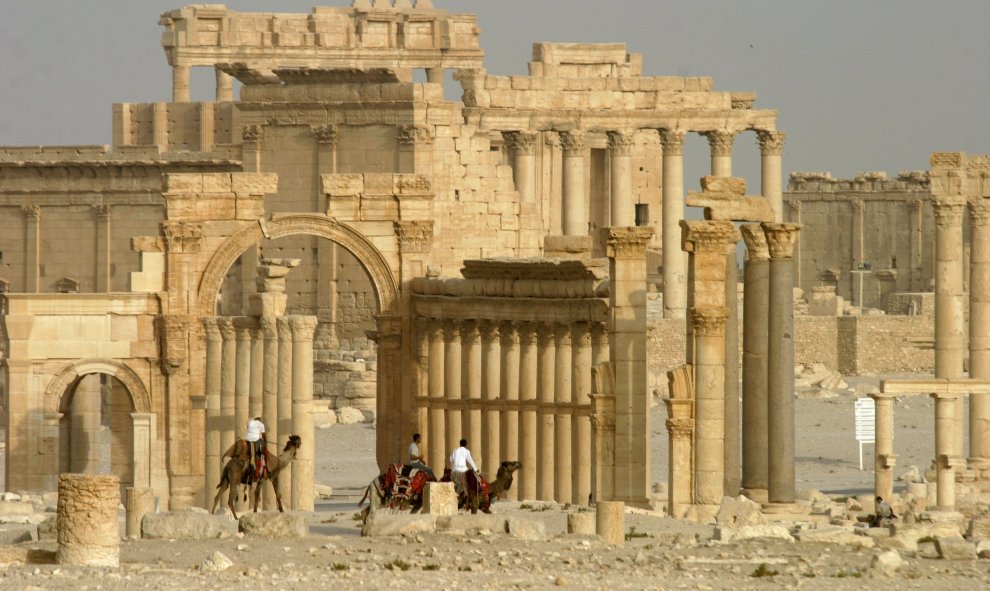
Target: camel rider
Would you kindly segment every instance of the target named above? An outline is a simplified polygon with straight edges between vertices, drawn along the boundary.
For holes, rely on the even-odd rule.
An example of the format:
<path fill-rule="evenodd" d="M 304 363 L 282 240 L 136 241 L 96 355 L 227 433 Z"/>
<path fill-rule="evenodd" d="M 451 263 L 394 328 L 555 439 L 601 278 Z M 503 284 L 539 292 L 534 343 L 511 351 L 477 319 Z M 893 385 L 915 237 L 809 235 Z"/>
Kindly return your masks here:
<path fill-rule="evenodd" d="M 470 451 L 467 447 L 467 439 L 461 439 L 459 443 L 459 447 L 454 450 L 450 456 L 451 472 L 451 478 L 459 495 L 465 490 L 465 476 L 470 466 L 475 472 L 479 471 Z"/>
<path fill-rule="evenodd" d="M 248 471 L 250 480 L 254 480 L 261 477 L 265 468 L 266 428 L 260 417 L 256 417 L 248 421 L 247 426 L 246 434 L 244 438 L 247 443 L 248 454 L 249 458 L 249 465 L 254 467 L 254 470 Z"/>
<path fill-rule="evenodd" d="M 415 433 L 412 437 L 412 441 L 408 449 L 409 457 L 409 466 L 415 468 L 422 470 L 428 473 L 431 478 L 435 479 L 435 475 L 432 469 L 425 464 L 425 459 L 421 453 L 419 445 L 421 441 L 421 433 Z"/>

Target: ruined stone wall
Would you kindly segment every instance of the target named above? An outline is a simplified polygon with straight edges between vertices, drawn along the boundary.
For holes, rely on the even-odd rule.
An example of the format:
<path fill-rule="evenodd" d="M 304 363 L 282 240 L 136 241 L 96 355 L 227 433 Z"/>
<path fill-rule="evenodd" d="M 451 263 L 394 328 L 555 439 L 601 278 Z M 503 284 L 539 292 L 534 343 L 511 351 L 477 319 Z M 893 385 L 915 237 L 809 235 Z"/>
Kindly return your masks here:
<path fill-rule="evenodd" d="M 837 334 L 838 326 L 836 317 L 802 316 L 794 316 L 795 334 L 794 344 L 795 350 L 795 362 L 806 365 L 820 363 L 831 369 L 838 369 L 838 339 Z"/>
<path fill-rule="evenodd" d="M 867 316 L 863 317 L 838 317 L 838 332 L 839 372 L 846 374 L 871 375 L 889 373 L 930 373 L 934 371 L 934 350 L 928 345 L 934 340 L 934 318 L 929 316 L 901 317 L 893 316 Z"/>
<path fill-rule="evenodd" d="M 126 146 L 159 146 L 162 151 L 211 151 L 214 145 L 239 143 L 239 116 L 233 103 L 198 102 L 178 103 L 119 103 L 113 105 L 113 144 L 116 149 Z"/>

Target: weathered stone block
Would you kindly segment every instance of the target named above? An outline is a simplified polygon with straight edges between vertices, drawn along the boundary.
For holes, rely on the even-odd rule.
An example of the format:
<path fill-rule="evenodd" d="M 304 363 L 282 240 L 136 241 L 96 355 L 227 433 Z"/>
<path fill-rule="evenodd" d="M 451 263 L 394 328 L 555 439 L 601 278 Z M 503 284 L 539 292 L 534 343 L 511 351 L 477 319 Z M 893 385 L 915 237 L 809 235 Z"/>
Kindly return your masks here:
<path fill-rule="evenodd" d="M 353 196 L 362 194 L 365 190 L 364 183 L 364 176 L 360 174 L 335 174 L 333 175 L 322 175 L 321 180 L 323 193 L 332 196 Z"/>
<path fill-rule="evenodd" d="M 761 512 L 761 505 L 740 494 L 737 498 L 724 497 L 715 519 L 717 525 L 724 527 L 740 527 L 746 525 L 760 525 L 769 523 L 767 517 Z"/>
<path fill-rule="evenodd" d="M 620 545 L 624 543 L 625 539 L 624 520 L 624 503 L 620 501 L 598 501 L 596 504 L 596 533 L 603 538 L 605 542 L 616 545 Z"/>
<path fill-rule="evenodd" d="M 404 513 L 400 514 L 388 513 L 381 510 L 370 514 L 362 529 L 362 536 L 369 537 L 381 537 L 405 535 L 424 533 L 432 533 L 435 528 L 433 516 L 429 515 Z"/>
<path fill-rule="evenodd" d="M 871 562 L 871 571 L 875 576 L 888 577 L 895 576 L 898 570 L 904 565 L 904 561 L 896 550 L 888 550 L 878 555 L 874 556 Z"/>
<path fill-rule="evenodd" d="M 278 176 L 274 173 L 234 173 L 230 175 L 230 191 L 239 195 L 260 195 L 277 193 L 278 187 Z"/>
<path fill-rule="evenodd" d="M 423 512 L 433 515 L 444 516 L 455 515 L 457 512 L 457 496 L 453 483 L 448 482 L 446 483 L 428 483 L 424 492 L 424 499 Z"/>
<path fill-rule="evenodd" d="M 936 539 L 936 548 L 940 557 L 949 560 L 973 560 L 977 558 L 976 546 L 960 537 L 954 536 L 950 537 L 941 537 Z"/>
<path fill-rule="evenodd" d="M 985 514 L 974 517 L 970 522 L 967 532 L 968 537 L 975 539 L 986 540 L 990 540 L 990 514 Z"/>
<path fill-rule="evenodd" d="M 120 534 L 118 520 L 118 508 L 120 504 L 119 479 L 115 476 L 62 473 L 59 478 L 59 490 L 56 561 L 60 564 L 115 567 L 119 566 L 119 554 Z"/>
<path fill-rule="evenodd" d="M 506 530 L 510 537 L 516 538 L 529 541 L 541 541 L 546 539 L 546 535 L 545 524 L 541 521 L 519 517 L 508 517 L 506 521 Z"/>
<path fill-rule="evenodd" d="M 24 542 L 35 541 L 39 539 L 38 526 L 30 524 L 4 524 L 0 526 L 0 545 L 10 545 Z"/>
<path fill-rule="evenodd" d="M 795 535 L 797 540 L 803 542 L 817 542 L 846 545 L 858 548 L 871 548 L 875 546 L 874 540 L 870 537 L 858 535 L 855 533 L 852 527 L 822 527 L 813 529 L 804 530 Z"/>
<path fill-rule="evenodd" d="M 480 514 L 457 514 L 446 517 L 439 517 L 436 521 L 436 526 L 439 531 L 445 531 L 453 533 L 486 531 L 504 533 L 506 530 L 506 518 L 496 515 Z"/>
<path fill-rule="evenodd" d="M 238 530 L 247 535 L 269 538 L 296 538 L 308 535 L 308 528 L 304 513 L 296 512 L 287 513 L 271 512 L 256 513 L 250 512 L 241 516 L 238 523 Z"/>
<path fill-rule="evenodd" d="M 706 176 L 701 179 L 702 190 L 706 192 L 728 193 L 741 196 L 745 195 L 746 187 L 745 179 L 736 177 L 724 177 Z"/>
<path fill-rule="evenodd" d="M 582 513 L 569 513 L 567 517 L 567 533 L 571 534 L 588 535 L 594 535 L 596 526 L 595 519 L 595 514 L 587 512 Z"/>
<path fill-rule="evenodd" d="M 722 542 L 730 542 L 740 540 L 756 538 L 773 538 L 791 541 L 794 539 L 790 534 L 786 528 L 780 525 L 766 524 L 768 525 L 748 525 L 740 527 L 726 527 L 716 526 L 714 534 L 714 539 Z"/>
<path fill-rule="evenodd" d="M 237 522 L 231 520 L 225 516 L 219 516 L 189 512 L 171 513 L 147 514 L 142 521 L 141 532 L 143 538 L 154 539 L 197 540 L 224 538 L 236 535 L 238 531 Z"/>
<path fill-rule="evenodd" d="M 0 516 L 17 515 L 28 515 L 34 513 L 34 508 L 32 504 L 28 502 L 16 501 L 0 501 Z"/>

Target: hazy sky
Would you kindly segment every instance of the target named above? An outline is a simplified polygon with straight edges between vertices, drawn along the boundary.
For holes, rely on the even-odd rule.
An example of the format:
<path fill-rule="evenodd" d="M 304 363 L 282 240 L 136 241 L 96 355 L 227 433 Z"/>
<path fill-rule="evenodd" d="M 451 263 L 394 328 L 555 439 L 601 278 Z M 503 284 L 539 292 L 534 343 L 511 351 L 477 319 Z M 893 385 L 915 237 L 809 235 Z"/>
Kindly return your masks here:
<path fill-rule="evenodd" d="M 932 151 L 990 152 L 990 34 L 990 2 L 983 0 L 936 2 L 929 0 L 776 0 L 736 0 L 667 2 L 660 0 L 433 0 L 440 9 L 477 14 L 488 71 L 498 74 L 525 74 L 533 41 L 626 42 L 629 51 L 643 54 L 646 75 L 712 76 L 717 90 L 755 91 L 758 107 L 779 110 L 778 126 L 788 134 L 784 155 L 784 171 L 831 171 L 834 176 L 851 176 L 860 171 L 924 169 Z M 112 103 L 170 100 L 171 74 L 160 45 L 159 13 L 183 5 L 179 2 L 120 0 L 47 0 L 0 2 L 0 145 L 110 143 Z M 758 151 L 753 134 L 743 134 L 735 142 L 736 171 L 758 192 Z M 310 12 L 313 0 L 229 0 L 226 5 L 240 11 Z M 708 151 L 704 138 L 690 135 L 686 151 L 688 184 L 706 171 Z M 194 68 L 193 99 L 211 99 L 214 85 L 211 72 Z"/>

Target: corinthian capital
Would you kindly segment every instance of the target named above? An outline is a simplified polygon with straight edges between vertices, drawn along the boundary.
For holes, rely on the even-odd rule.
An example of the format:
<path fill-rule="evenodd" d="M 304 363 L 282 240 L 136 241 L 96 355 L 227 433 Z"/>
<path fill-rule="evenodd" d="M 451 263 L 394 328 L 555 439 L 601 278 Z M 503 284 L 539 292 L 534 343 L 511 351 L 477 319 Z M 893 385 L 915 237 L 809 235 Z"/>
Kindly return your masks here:
<path fill-rule="evenodd" d="M 738 241 L 739 234 L 734 224 L 729 221 L 691 220 L 681 220 L 682 236 L 681 243 L 683 251 L 698 253 L 725 253 L 727 246 Z"/>
<path fill-rule="evenodd" d="M 797 240 L 800 229 L 800 225 L 783 223 L 773 223 L 765 222 L 761 224 L 766 236 L 771 259 L 789 259 L 793 257 L 794 246 Z"/>
<path fill-rule="evenodd" d="M 966 206 L 966 202 L 963 198 L 956 196 L 944 198 L 936 198 L 932 200 L 933 209 L 936 226 L 960 226 L 964 210 Z"/>
<path fill-rule="evenodd" d="M 990 199 L 980 198 L 970 199 L 968 204 L 970 215 L 971 224 L 975 226 L 985 226 L 990 225 Z"/>
<path fill-rule="evenodd" d="M 713 130 L 700 133 L 707 138 L 710 146 L 712 156 L 732 156 L 733 141 L 736 134 L 723 130 Z"/>
<path fill-rule="evenodd" d="M 433 234 L 433 220 L 428 221 L 394 221 L 394 227 L 399 245 L 400 252 L 403 254 L 412 253 L 427 253 L 431 250 Z"/>
<path fill-rule="evenodd" d="M 262 141 L 264 133 L 264 127 L 260 125 L 249 125 L 241 128 L 242 141 L 245 143 L 257 143 Z"/>
<path fill-rule="evenodd" d="M 786 136 L 784 132 L 777 131 L 757 130 L 758 141 L 762 155 L 782 155 L 783 147 Z"/>
<path fill-rule="evenodd" d="M 631 155 L 632 148 L 635 142 L 632 134 L 628 132 L 618 131 L 608 131 L 607 134 L 609 152 L 614 156 L 627 156 Z"/>
<path fill-rule="evenodd" d="M 740 225 L 740 231 L 745 242 L 746 246 L 746 260 L 767 260 L 770 258 L 769 249 L 764 231 L 759 223 Z"/>
<path fill-rule="evenodd" d="M 311 126 L 311 129 L 318 143 L 322 145 L 329 145 L 331 146 L 335 144 L 337 139 L 337 128 L 333 125 L 320 125 L 318 126 Z"/>
<path fill-rule="evenodd" d="M 712 308 L 692 308 L 691 313 L 692 326 L 696 336 L 724 336 L 725 332 L 725 326 L 728 315 L 728 309 L 724 307 L 714 307 Z"/>
<path fill-rule="evenodd" d="M 432 129 L 426 126 L 408 125 L 403 125 L 398 127 L 398 133 L 397 138 L 399 143 L 403 145 L 430 144 L 434 142 L 434 135 Z"/>
<path fill-rule="evenodd" d="M 518 154 L 527 155 L 531 155 L 535 153 L 538 138 L 538 134 L 534 133 L 519 131 L 513 131 L 503 133 L 507 145 Z"/>
<path fill-rule="evenodd" d="M 683 144 L 685 132 L 676 130 L 662 129 L 660 132 L 660 138 L 664 155 L 683 155 Z"/>
<path fill-rule="evenodd" d="M 559 137 L 562 148 L 565 156 L 583 156 L 585 148 L 585 134 L 581 132 L 560 132 Z"/>

